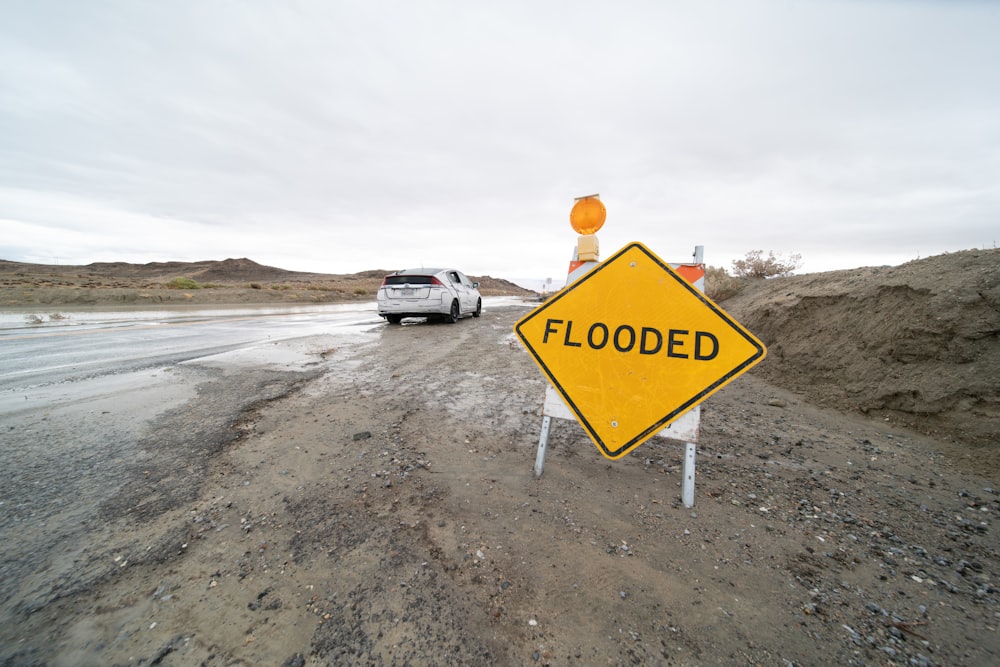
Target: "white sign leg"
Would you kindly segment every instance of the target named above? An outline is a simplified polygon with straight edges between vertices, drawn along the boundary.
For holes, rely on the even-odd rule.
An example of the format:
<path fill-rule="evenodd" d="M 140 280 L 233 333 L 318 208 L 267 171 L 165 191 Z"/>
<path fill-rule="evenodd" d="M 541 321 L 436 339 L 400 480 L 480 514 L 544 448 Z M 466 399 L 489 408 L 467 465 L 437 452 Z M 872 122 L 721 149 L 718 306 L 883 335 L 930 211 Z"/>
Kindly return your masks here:
<path fill-rule="evenodd" d="M 695 455 L 696 445 L 693 443 L 686 443 L 683 470 L 683 483 L 682 498 L 685 508 L 692 508 L 694 504 L 695 471 Z"/>
<path fill-rule="evenodd" d="M 540 437 L 536 456 L 535 469 L 536 478 L 542 475 L 551 421 L 551 417 L 546 414 L 543 419 Z"/>

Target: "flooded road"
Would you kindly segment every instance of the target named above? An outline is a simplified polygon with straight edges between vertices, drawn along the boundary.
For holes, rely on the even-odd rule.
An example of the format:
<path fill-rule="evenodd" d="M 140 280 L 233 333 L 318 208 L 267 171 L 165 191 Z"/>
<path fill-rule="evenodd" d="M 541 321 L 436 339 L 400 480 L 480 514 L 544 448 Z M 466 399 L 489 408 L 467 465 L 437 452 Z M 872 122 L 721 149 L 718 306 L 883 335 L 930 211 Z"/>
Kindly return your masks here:
<path fill-rule="evenodd" d="M 355 337 L 384 324 L 377 314 L 374 302 L 293 309 L 285 308 L 131 311 L 84 311 L 48 316 L 40 322 L 24 314 L 0 313 L 0 415 L 13 394 L 53 384 L 170 365 L 225 352 L 292 338 L 324 334 Z"/>
<path fill-rule="evenodd" d="M 106 577 L 122 564 L 103 557 L 96 545 L 129 535 L 111 525 L 125 517 L 152 517 L 193 498 L 205 479 L 208 463 L 229 443 L 242 437 L 233 425 L 246 410 L 291 393 L 305 381 L 323 374 L 327 361 L 356 353 L 375 343 L 387 326 L 377 314 L 374 302 L 299 308 L 73 312 L 30 320 L 22 314 L 5 313 L 0 322 L 0 583 L 0 622 L 43 607 Z M 486 300 L 486 307 L 504 303 L 503 298 Z"/>
<path fill-rule="evenodd" d="M 0 416 L 13 395 L 44 386 L 171 365 L 235 350 L 247 350 L 278 341 L 322 335 L 337 336 L 340 345 L 358 341 L 385 325 L 374 302 L 316 306 L 196 309 L 122 310 L 81 310 L 47 315 L 0 311 Z M 483 309 L 505 307 L 522 299 L 509 297 L 486 297 Z"/>

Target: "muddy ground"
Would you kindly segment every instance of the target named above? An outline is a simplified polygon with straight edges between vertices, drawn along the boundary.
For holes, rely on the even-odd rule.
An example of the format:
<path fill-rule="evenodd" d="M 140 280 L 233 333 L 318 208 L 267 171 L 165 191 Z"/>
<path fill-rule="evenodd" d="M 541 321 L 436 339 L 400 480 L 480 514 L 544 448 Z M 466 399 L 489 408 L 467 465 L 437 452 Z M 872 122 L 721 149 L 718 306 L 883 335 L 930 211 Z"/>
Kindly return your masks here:
<path fill-rule="evenodd" d="M 986 389 L 936 416 L 857 402 L 864 389 L 818 374 L 817 382 L 839 386 L 822 394 L 806 380 L 813 370 L 795 349 L 816 321 L 801 317 L 820 288 L 803 277 L 748 290 L 724 307 L 766 340 L 770 359 L 704 403 L 694 508 L 681 504 L 681 444 L 653 439 L 619 462 L 606 461 L 575 422 L 554 421 L 544 476 L 532 475 L 544 387 L 542 376 L 511 333 L 523 309 L 497 310 L 451 325 L 382 326 L 362 345 L 337 347 L 334 338 L 294 342 L 314 357 L 307 371 L 243 371 L 196 365 L 165 370 L 199 387 L 199 399 L 165 410 L 143 432 L 118 434 L 112 498 L 91 509 L 53 501 L 46 518 L 24 506 L 61 485 L 38 467 L 3 487 L 5 552 L 0 660 L 9 665 L 477 665 L 993 665 L 1000 661 L 1000 552 L 995 429 L 989 432 L 999 376 L 976 377 Z M 996 269 L 992 281 L 964 302 L 986 319 L 946 349 L 964 349 L 967 361 L 931 354 L 946 374 L 997 361 Z M 34 572 L 16 544 L 39 539 L 46 523 L 79 511 L 82 525 L 59 545 L 65 561 Z M 885 293 L 880 276 L 841 294 L 864 321 L 879 311 L 856 295 Z M 882 352 L 878 357 L 900 383 L 916 361 Z M 947 423 L 957 409 L 975 426 L 968 439 Z M 36 423 L 3 425 L 9 430 L 53 428 Z M 862 345 L 850 338 L 855 350 L 873 350 L 876 332 Z M 764 308 L 783 327 L 762 327 Z M 843 351 L 840 366 L 852 373 L 854 357 Z M 881 321 L 905 320 L 900 306 Z M 911 398 L 923 395 L 918 380 L 911 380 Z"/>

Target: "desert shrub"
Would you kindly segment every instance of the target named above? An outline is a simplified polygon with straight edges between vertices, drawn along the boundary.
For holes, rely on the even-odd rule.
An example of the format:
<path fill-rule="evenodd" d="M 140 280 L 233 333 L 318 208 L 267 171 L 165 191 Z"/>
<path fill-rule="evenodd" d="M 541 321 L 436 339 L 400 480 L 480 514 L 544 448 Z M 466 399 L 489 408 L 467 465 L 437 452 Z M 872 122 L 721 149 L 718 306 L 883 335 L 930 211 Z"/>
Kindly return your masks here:
<path fill-rule="evenodd" d="M 743 259 L 733 260 L 732 265 L 734 276 L 741 278 L 751 278 L 758 279 L 789 275 L 801 265 L 801 254 L 792 254 L 786 259 L 777 256 L 770 250 L 765 258 L 762 250 L 754 250 L 747 253 Z"/>
<path fill-rule="evenodd" d="M 733 296 L 739 292 L 743 285 L 740 279 L 729 275 L 724 268 L 708 266 L 705 270 L 705 294 L 714 301 L 720 302 Z"/>
<path fill-rule="evenodd" d="M 166 287 L 169 289 L 201 289 L 202 285 L 192 279 L 184 277 L 179 277 L 173 279 L 166 283 Z"/>
<path fill-rule="evenodd" d="M 262 287 L 260 283 L 253 282 L 255 283 L 249 283 L 249 288 L 259 290 L 263 288 Z"/>
<path fill-rule="evenodd" d="M 369 294 L 369 290 L 365 288 L 359 287 L 354 289 L 354 294 L 359 295 L 365 295 Z"/>

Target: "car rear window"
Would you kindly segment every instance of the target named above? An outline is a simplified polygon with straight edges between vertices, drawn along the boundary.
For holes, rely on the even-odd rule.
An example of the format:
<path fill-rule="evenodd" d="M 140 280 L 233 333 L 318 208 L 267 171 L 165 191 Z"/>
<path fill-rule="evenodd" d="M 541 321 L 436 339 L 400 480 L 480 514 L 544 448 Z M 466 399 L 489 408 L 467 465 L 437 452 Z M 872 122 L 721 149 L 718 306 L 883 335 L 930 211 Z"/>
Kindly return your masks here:
<path fill-rule="evenodd" d="M 432 276 L 417 275 L 402 275 L 398 276 L 387 276 L 384 281 L 386 285 L 400 285 L 404 284 L 417 285 L 427 285 L 432 284 L 433 278 Z"/>

